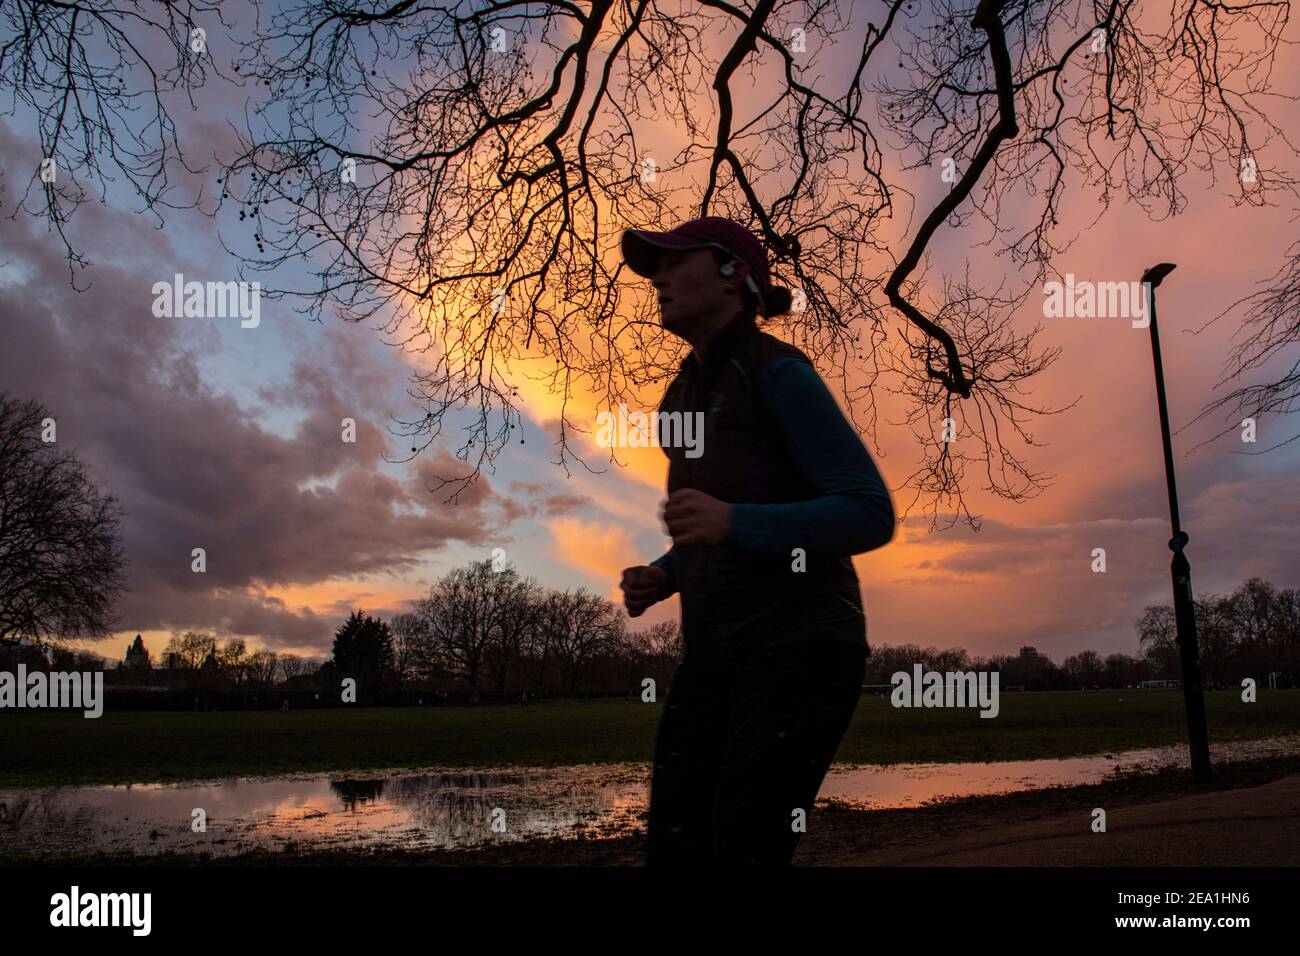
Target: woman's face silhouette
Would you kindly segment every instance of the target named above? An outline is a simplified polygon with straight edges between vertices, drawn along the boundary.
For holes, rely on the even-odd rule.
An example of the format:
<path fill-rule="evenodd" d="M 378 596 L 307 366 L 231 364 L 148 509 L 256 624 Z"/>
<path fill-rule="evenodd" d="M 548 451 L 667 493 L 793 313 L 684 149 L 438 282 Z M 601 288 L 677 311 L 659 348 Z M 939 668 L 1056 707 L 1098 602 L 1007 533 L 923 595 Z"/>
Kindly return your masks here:
<path fill-rule="evenodd" d="M 746 267 L 744 263 L 738 263 L 736 276 L 723 277 L 713 252 L 706 248 L 686 251 L 664 249 L 659 252 L 658 267 L 652 280 L 658 294 L 661 313 L 661 325 L 698 348 L 741 309 L 743 304 L 740 289 Z"/>

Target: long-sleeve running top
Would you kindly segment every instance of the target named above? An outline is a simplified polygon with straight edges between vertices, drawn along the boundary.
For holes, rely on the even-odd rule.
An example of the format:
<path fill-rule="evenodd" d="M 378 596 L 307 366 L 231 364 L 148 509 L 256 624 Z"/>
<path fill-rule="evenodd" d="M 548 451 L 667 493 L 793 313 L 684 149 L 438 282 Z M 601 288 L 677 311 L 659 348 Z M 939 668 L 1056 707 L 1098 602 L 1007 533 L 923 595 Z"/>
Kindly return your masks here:
<path fill-rule="evenodd" d="M 811 365 L 789 356 L 772 363 L 762 381 L 765 406 L 777 421 L 791 454 L 818 490 L 820 496 L 804 501 L 775 504 L 732 504 L 732 540 L 744 548 L 766 553 L 789 555 L 794 548 L 803 548 L 808 554 L 853 555 L 878 548 L 891 540 L 896 523 L 891 498 L 871 455 L 839 408 L 826 385 Z M 671 594 L 677 590 L 672 549 L 651 563 L 666 570 Z"/>

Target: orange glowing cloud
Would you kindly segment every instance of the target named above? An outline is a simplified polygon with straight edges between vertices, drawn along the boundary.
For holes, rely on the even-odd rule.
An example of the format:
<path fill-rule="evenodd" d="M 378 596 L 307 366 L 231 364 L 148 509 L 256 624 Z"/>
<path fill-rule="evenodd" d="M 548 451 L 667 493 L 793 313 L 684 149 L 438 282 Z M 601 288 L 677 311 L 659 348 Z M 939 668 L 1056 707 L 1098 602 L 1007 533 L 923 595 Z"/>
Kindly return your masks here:
<path fill-rule="evenodd" d="M 616 582 L 622 568 L 643 562 L 629 534 L 618 526 L 585 521 L 570 517 L 563 517 L 545 523 L 553 538 L 551 553 L 564 564 L 588 574 L 598 580 Z"/>

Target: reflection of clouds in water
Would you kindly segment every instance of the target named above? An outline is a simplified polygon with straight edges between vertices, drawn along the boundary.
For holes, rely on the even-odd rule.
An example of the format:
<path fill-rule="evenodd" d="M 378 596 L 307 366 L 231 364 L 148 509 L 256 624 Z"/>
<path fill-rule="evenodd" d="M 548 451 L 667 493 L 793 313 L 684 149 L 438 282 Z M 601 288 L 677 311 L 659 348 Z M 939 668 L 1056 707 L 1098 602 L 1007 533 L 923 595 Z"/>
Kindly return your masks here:
<path fill-rule="evenodd" d="M 9 831 L 22 833 L 22 846 L 151 852 L 171 849 L 231 854 L 255 847 L 276 848 L 290 841 L 311 845 L 397 845 L 407 848 L 468 846 L 578 832 L 609 834 L 627 830 L 646 805 L 649 777 L 644 766 L 582 765 L 555 769 L 472 770 L 434 773 L 402 772 L 386 778 L 341 778 L 321 775 L 278 780 L 233 780 L 223 784 L 149 785 L 68 789 L 17 795 L 5 801 L 23 810 L 10 821 Z M 208 832 L 194 835 L 189 826 L 195 806 L 207 812 Z M 493 813 L 504 810 L 505 833 L 492 831 Z"/>
<path fill-rule="evenodd" d="M 1097 783 L 1120 771 L 1147 770 L 1189 765 L 1186 744 L 1102 755 L 1059 759 L 953 764 L 899 764 L 884 766 L 838 766 L 831 769 L 818 794 L 819 798 L 832 798 L 873 810 L 913 807 L 944 798 L 979 796 L 1060 786 L 1074 786 Z M 1217 744 L 1210 748 L 1214 759 L 1252 759 L 1300 752 L 1300 737 L 1282 737 Z"/>
<path fill-rule="evenodd" d="M 649 769 L 644 763 L 536 769 L 401 771 L 382 776 L 303 775 L 271 779 L 243 779 L 193 785 L 143 785 L 0 792 L 0 851 L 47 854 L 99 851 L 240 853 L 258 847 L 277 850 L 290 841 L 304 848 L 393 847 L 412 850 L 467 846 L 581 832 L 593 837 L 620 835 L 639 828 L 648 803 Z M 940 797 L 977 795 L 1101 781 L 1118 769 L 1186 766 L 1186 748 L 1182 745 L 1089 757 L 993 763 L 833 766 L 817 796 L 875 808 L 917 806 Z M 1218 762 L 1300 752 L 1300 736 L 1214 745 L 1210 751 Z M 191 811 L 201 807 L 208 815 L 207 833 L 191 832 Z M 494 809 L 505 810 L 506 834 L 491 831 Z"/>

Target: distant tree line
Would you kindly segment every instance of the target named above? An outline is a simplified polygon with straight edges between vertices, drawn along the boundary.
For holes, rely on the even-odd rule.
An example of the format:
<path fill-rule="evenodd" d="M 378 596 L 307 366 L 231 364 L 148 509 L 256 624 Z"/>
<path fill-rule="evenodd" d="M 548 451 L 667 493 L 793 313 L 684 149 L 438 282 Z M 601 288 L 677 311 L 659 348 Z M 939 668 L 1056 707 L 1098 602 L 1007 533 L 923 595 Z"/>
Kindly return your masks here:
<path fill-rule="evenodd" d="M 338 629 L 328 661 L 249 648 L 241 638 L 221 643 L 210 633 L 191 630 L 173 635 L 155 667 L 138 637 L 123 666 L 106 674 L 107 687 L 144 686 L 189 694 L 199 701 L 261 699 L 255 706 L 270 706 L 291 696 L 296 702 L 338 704 L 343 680 L 355 680 L 358 703 L 426 703 L 588 695 L 638 694 L 645 678 L 654 678 L 660 695 L 667 690 L 682 651 L 680 629 L 675 620 L 632 632 L 622 609 L 589 591 L 547 589 L 508 566 L 496 570 L 488 560 L 451 570 L 406 612 L 386 622 L 357 610 Z M 1015 655 L 972 656 L 965 650 L 873 643 L 864 682 L 886 686 L 897 671 L 911 671 L 915 663 L 934 671 L 998 670 L 1002 689 L 1051 690 L 1133 687 L 1142 681 L 1181 678 L 1172 605 L 1152 605 L 1135 622 L 1140 653 L 1101 655 L 1088 649 L 1057 663 L 1028 646 Z M 1205 595 L 1194 602 L 1203 673 L 1206 688 L 1236 687 L 1247 676 L 1266 688 L 1270 671 L 1277 674 L 1277 687 L 1300 687 L 1300 592 L 1252 577 L 1227 596 Z M 0 642 L 0 669 L 25 661 L 29 669 L 102 670 L 105 661 L 91 652 Z"/>
<path fill-rule="evenodd" d="M 497 698 L 527 690 L 533 697 L 636 691 L 645 677 L 653 677 L 664 691 L 682 652 L 677 622 L 666 622 L 644 631 L 628 631 L 626 616 L 610 602 L 588 592 L 546 589 L 508 567 L 494 571 L 489 560 L 453 570 L 407 613 L 397 615 L 387 624 L 355 613 L 336 636 L 334 658 L 317 673 L 323 686 L 336 687 L 341 676 L 353 675 L 363 696 L 385 689 L 462 687 L 472 702 L 488 693 Z M 1148 606 L 1136 623 L 1139 653 L 1102 655 L 1087 649 L 1059 663 L 1029 647 L 1014 655 L 972 656 L 961 648 L 943 650 L 907 645 L 873 644 L 865 683 L 887 685 L 896 671 L 910 671 L 916 662 L 931 670 L 996 670 L 1002 686 L 1039 690 L 1133 687 L 1145 680 L 1178 680 L 1181 676 L 1171 605 Z M 1226 597 L 1207 595 L 1195 600 L 1204 681 L 1208 688 L 1238 687 L 1243 677 L 1253 677 L 1264 687 L 1270 672 L 1277 672 L 1278 687 L 1300 686 L 1300 590 L 1280 590 L 1259 578 L 1251 578 Z"/>
<path fill-rule="evenodd" d="M 1140 654 L 1133 656 L 1117 653 L 1103 657 L 1090 649 L 1068 657 L 1059 665 L 1033 648 L 1022 648 L 1018 655 L 971 656 L 962 648 L 941 650 L 910 645 L 874 645 L 868 661 L 866 684 L 889 684 L 893 672 L 910 671 L 915 663 L 934 671 L 998 670 L 1000 687 L 1021 686 L 1028 690 L 1055 690 L 1132 687 L 1145 680 L 1181 680 L 1181 669 L 1172 604 L 1148 606 L 1136 623 Z M 1194 600 L 1198 641 L 1204 686 L 1209 689 L 1236 688 L 1245 677 L 1253 677 L 1261 687 L 1267 687 L 1269 672 L 1277 673 L 1277 687 L 1300 687 L 1300 589 L 1277 590 L 1271 583 L 1253 576 L 1227 596 L 1206 595 Z"/>
<path fill-rule="evenodd" d="M 1202 674 L 1207 687 L 1238 686 L 1244 677 L 1253 677 L 1265 687 L 1269 671 L 1278 673 L 1278 686 L 1300 687 L 1300 589 L 1279 589 L 1258 577 L 1250 577 L 1228 596 L 1206 595 L 1193 601 Z M 1173 606 L 1169 604 L 1147 607 L 1137 625 L 1144 654 L 1159 677 L 1177 677 L 1180 672 Z"/>
<path fill-rule="evenodd" d="M 222 685 L 235 688 L 270 688 L 314 670 L 322 662 L 290 654 L 281 654 L 266 649 L 249 652 L 245 640 L 234 639 L 220 645 L 214 636 L 206 632 L 188 631 L 172 637 L 160 658 L 162 673 L 183 682 L 207 669 L 219 675 Z M 126 670 L 144 669 L 128 665 Z"/>
<path fill-rule="evenodd" d="M 972 656 L 963 648 L 946 649 L 922 648 L 915 644 L 897 645 L 873 645 L 864 682 L 870 685 L 888 685 L 895 672 L 911 673 L 914 665 L 920 663 L 926 671 L 978 671 L 999 672 L 999 689 L 1020 688 L 1027 690 L 1074 690 L 1092 688 L 1122 688 L 1160 677 L 1143 657 L 1114 653 L 1102 659 L 1098 653 L 1090 650 L 1068 657 L 1059 665 L 1046 655 L 1031 647 L 1023 647 L 1017 655 Z"/>
<path fill-rule="evenodd" d="M 330 659 L 323 661 L 265 650 L 249 651 L 242 638 L 221 644 L 210 632 L 190 631 L 173 635 L 156 666 L 138 639 L 121 668 L 110 674 L 108 685 L 152 686 L 193 693 L 203 699 L 260 692 L 312 692 L 311 698 L 337 703 L 346 678 L 355 681 L 357 703 L 467 701 L 588 695 L 638 694 L 646 677 L 654 679 L 660 693 L 665 689 L 680 658 L 680 637 L 677 622 L 665 622 L 640 631 L 629 631 L 623 609 L 587 590 L 548 590 L 508 565 L 495 570 L 489 560 L 451 570 L 406 612 L 385 621 L 355 609 L 335 634 Z"/>

